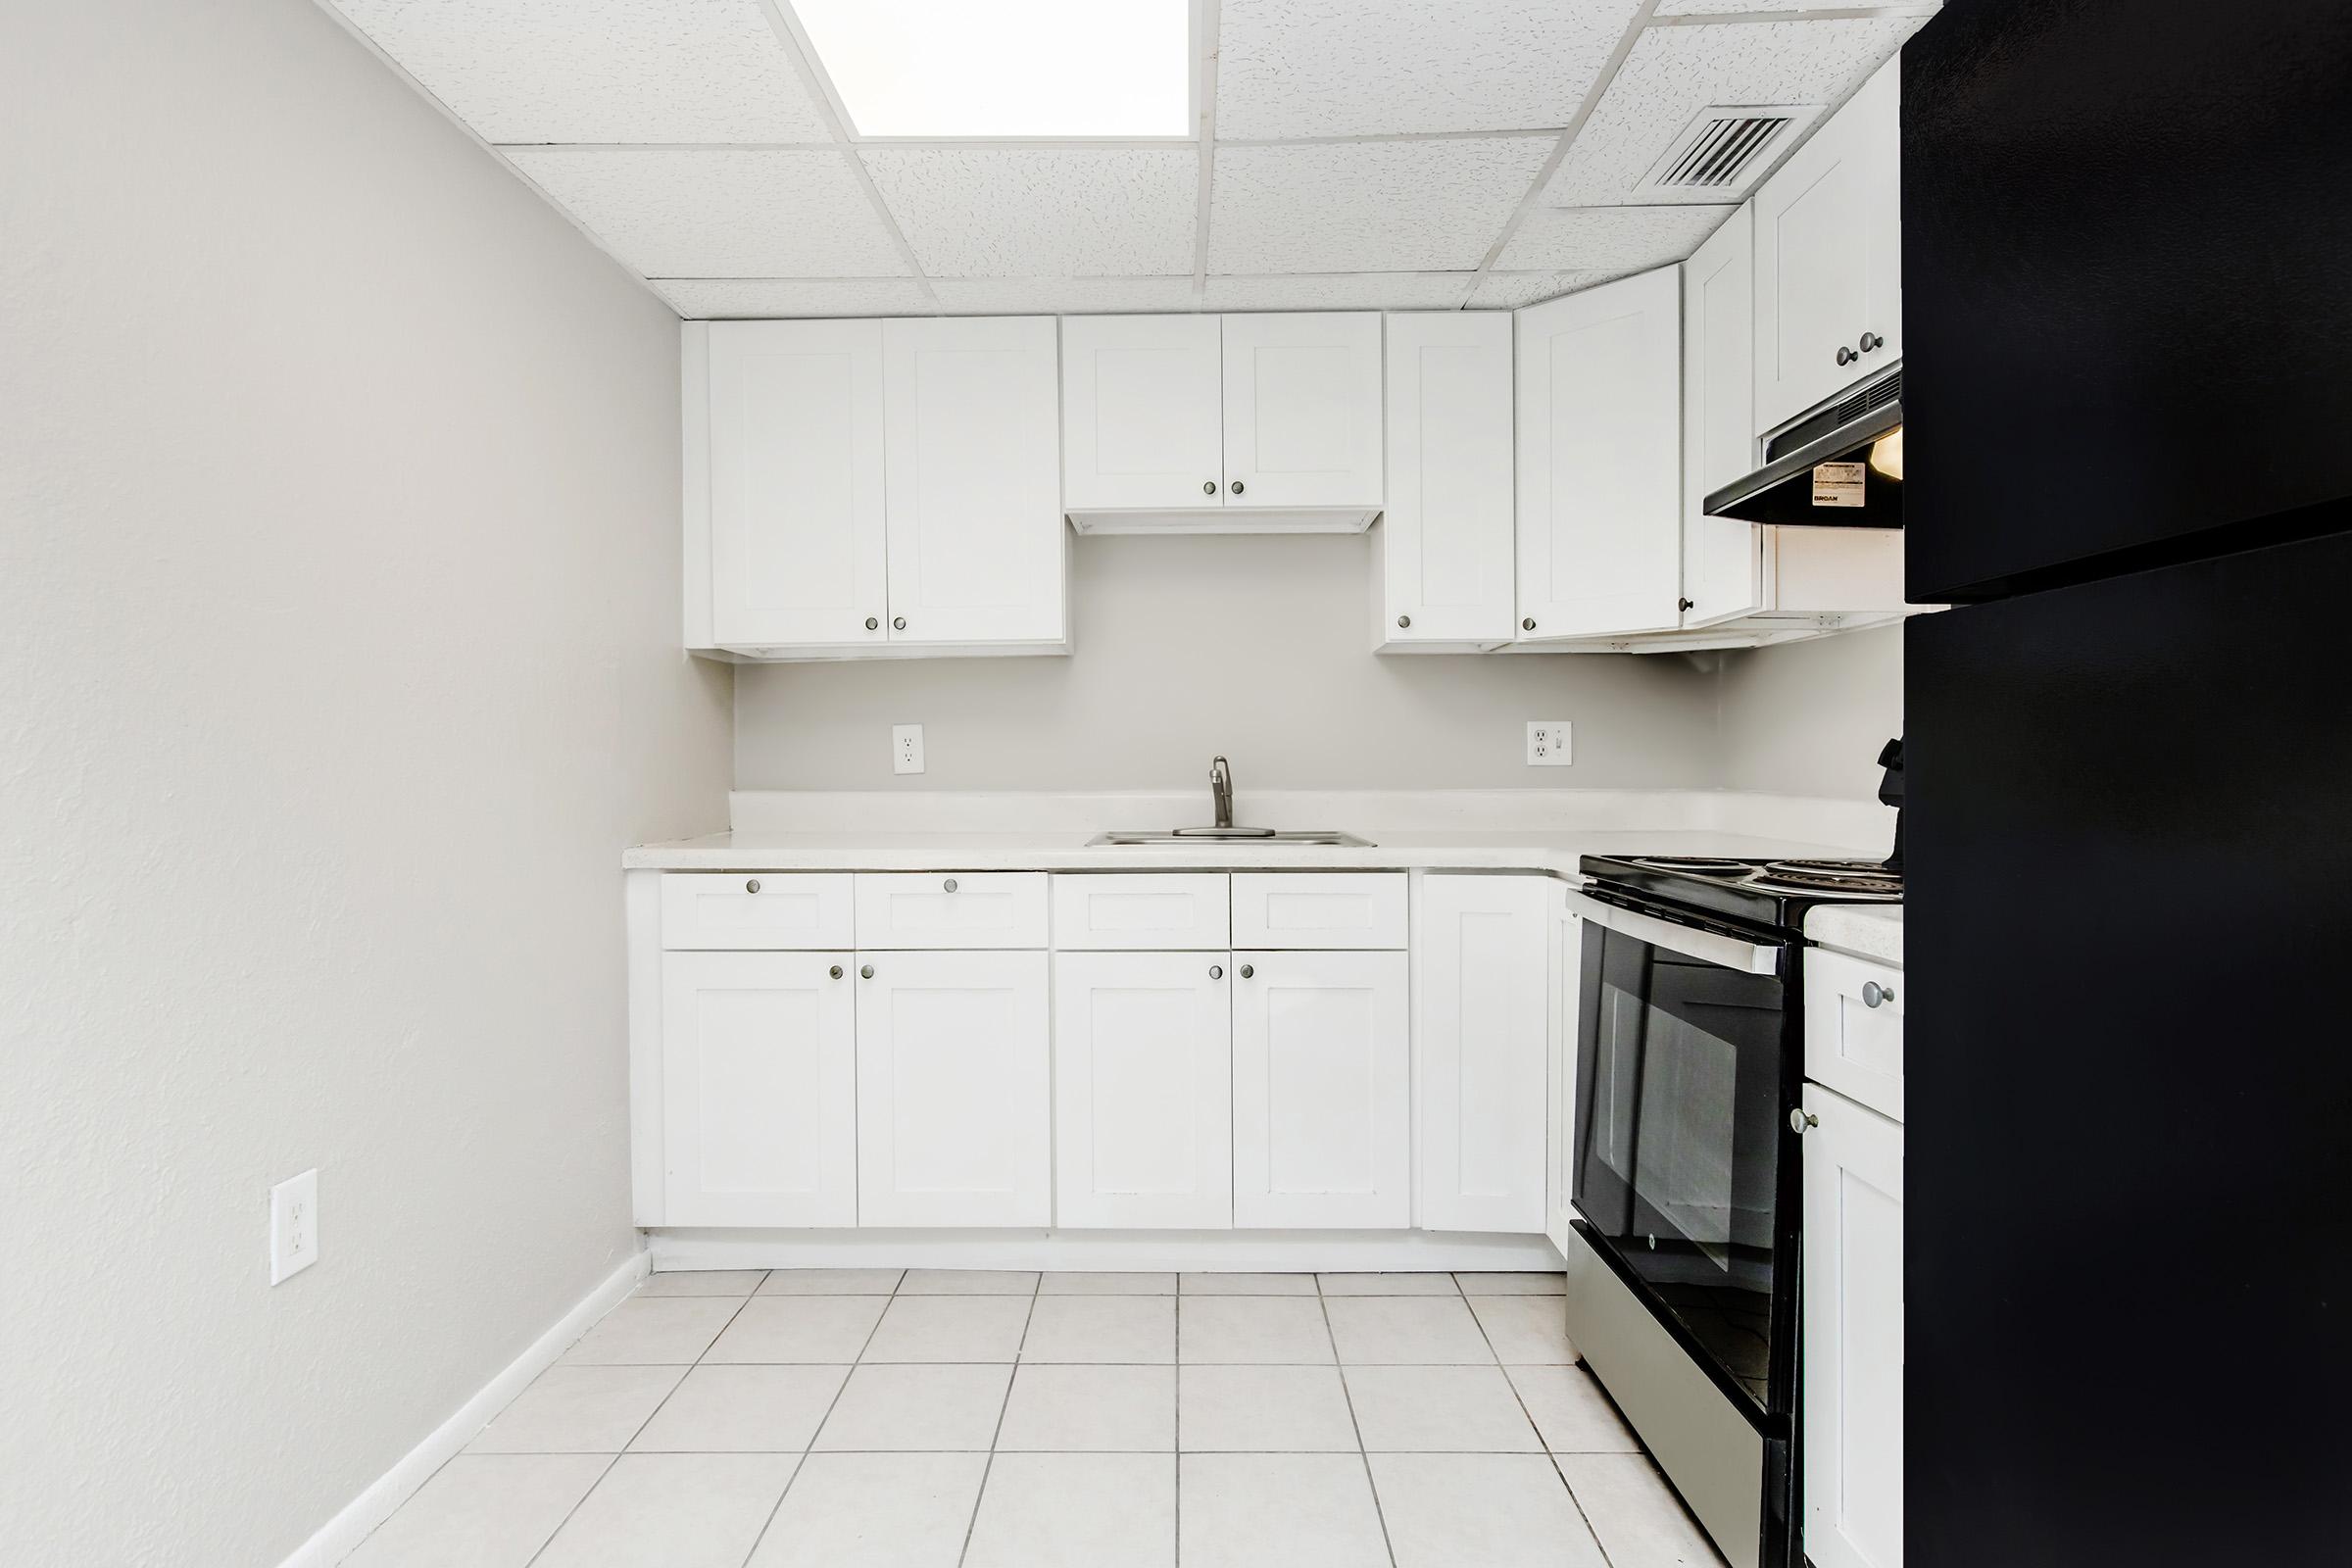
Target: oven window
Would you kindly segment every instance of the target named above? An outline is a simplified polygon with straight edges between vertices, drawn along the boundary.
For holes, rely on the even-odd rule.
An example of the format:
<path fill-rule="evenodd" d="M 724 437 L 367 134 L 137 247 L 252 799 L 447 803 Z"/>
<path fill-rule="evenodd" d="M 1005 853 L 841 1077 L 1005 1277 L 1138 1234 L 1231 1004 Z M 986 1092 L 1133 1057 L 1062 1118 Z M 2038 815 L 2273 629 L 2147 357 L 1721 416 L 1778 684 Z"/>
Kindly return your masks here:
<path fill-rule="evenodd" d="M 1581 1004 L 1576 1205 L 1733 1380 L 1764 1407 L 1771 1404 L 1770 1346 L 1777 1268 L 1779 1157 L 1786 990 L 1778 977 L 1749 975 L 1681 956 L 1587 922 Z"/>

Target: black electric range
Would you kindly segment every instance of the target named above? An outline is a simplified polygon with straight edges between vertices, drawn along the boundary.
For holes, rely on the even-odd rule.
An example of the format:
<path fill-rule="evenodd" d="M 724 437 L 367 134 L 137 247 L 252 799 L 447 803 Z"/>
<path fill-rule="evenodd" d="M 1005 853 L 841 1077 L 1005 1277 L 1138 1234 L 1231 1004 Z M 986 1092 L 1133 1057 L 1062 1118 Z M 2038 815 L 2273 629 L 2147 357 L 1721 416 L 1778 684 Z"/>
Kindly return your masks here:
<path fill-rule="evenodd" d="M 1603 897 L 1613 894 L 1640 905 L 1724 916 L 1746 925 L 1800 932 L 1805 912 L 1822 904 L 1900 904 L 1902 897 L 1901 871 L 1875 860 L 1853 859 L 1587 855 L 1579 865 Z"/>

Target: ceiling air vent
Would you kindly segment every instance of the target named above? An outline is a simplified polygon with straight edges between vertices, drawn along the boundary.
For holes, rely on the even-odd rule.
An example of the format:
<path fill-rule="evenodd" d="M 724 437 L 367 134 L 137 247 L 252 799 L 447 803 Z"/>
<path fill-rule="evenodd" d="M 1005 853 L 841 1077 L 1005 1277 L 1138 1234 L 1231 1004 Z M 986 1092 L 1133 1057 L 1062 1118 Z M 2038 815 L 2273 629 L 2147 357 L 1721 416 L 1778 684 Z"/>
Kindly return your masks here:
<path fill-rule="evenodd" d="M 1723 201 L 1737 200 L 1823 113 L 1823 105 L 1713 106 L 1699 112 L 1636 187 L 1637 192 L 1671 193 L 1706 193 Z"/>

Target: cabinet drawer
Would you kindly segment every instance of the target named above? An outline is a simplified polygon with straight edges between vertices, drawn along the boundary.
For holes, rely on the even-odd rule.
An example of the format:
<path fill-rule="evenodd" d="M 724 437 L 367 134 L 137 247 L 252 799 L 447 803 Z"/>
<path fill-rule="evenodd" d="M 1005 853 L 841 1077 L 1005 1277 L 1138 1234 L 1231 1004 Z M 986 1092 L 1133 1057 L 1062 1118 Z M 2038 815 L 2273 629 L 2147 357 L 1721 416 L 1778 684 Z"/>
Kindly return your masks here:
<path fill-rule="evenodd" d="M 854 932 L 851 874 L 670 873 L 662 878 L 662 945 L 668 950 L 837 950 L 852 947 Z"/>
<path fill-rule="evenodd" d="M 861 949 L 1043 949 L 1047 944 L 1047 875 L 1041 872 L 1000 873 L 866 873 L 856 877 L 856 945 Z"/>
<path fill-rule="evenodd" d="M 1232 890 L 1232 944 L 1239 949 L 1403 949 L 1407 940 L 1407 880 L 1403 872 L 1347 872 L 1339 873 L 1235 873 Z"/>
<path fill-rule="evenodd" d="M 1223 950 L 1231 946 L 1230 880 L 1224 873 L 1166 873 L 1111 874 L 1076 873 L 1052 876 L 1054 941 L 1056 949 L 1152 951 Z"/>
<path fill-rule="evenodd" d="M 1899 1122 L 1903 1119 L 1903 1005 L 1905 991 L 1902 970 L 1816 948 L 1805 952 L 1804 1006 L 1806 1014 L 1805 1076 Z"/>

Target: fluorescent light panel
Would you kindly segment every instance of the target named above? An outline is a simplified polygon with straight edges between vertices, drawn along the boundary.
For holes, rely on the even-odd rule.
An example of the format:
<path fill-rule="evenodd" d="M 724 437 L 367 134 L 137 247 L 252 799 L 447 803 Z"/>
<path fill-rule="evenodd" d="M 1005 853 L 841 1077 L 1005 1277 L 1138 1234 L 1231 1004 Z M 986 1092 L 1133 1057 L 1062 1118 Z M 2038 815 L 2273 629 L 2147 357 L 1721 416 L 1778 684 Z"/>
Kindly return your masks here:
<path fill-rule="evenodd" d="M 791 0 L 804 29 L 859 135 L 870 137 L 1061 138 L 1187 137 L 1192 135 L 1190 0 Z"/>

